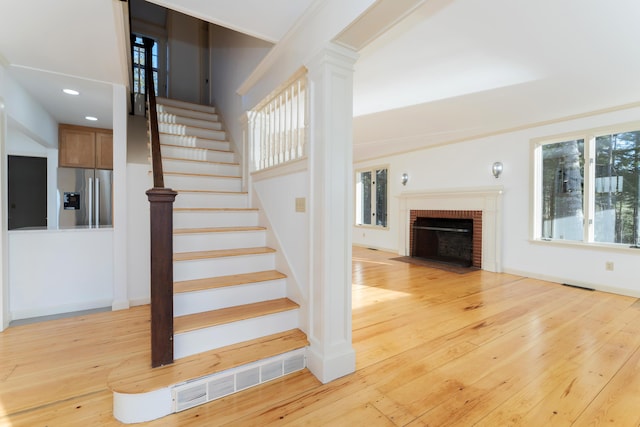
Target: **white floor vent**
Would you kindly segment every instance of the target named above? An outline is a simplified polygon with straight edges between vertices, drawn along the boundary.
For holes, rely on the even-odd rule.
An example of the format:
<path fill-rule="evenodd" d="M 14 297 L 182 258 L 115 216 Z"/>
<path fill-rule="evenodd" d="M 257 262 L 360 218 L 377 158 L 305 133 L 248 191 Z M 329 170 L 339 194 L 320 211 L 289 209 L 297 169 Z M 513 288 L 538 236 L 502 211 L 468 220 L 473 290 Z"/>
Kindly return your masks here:
<path fill-rule="evenodd" d="M 177 385 L 172 386 L 173 412 L 179 412 L 240 391 L 278 378 L 306 368 L 305 348 L 294 351 L 208 376 Z"/>

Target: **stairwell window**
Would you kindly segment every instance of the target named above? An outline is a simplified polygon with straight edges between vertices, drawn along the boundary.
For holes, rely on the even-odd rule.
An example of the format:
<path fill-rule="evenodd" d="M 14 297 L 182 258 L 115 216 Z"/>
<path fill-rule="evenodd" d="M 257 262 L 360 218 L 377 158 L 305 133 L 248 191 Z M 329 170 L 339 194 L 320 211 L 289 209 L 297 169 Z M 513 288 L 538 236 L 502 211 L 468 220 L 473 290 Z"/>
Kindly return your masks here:
<path fill-rule="evenodd" d="M 260 170 L 272 167 L 302 158 L 306 155 L 306 128 L 307 109 L 306 70 L 303 68 L 298 72 L 283 85 L 262 101 L 250 112 L 250 138 L 252 162 L 254 170 Z"/>
<path fill-rule="evenodd" d="M 369 170 L 361 170 L 356 173 L 356 187 L 355 191 L 356 197 L 356 212 L 355 216 L 357 225 L 370 226 L 387 227 L 387 179 L 388 171 L 386 167 L 382 167 Z"/>
<path fill-rule="evenodd" d="M 138 36 L 135 36 L 132 48 L 133 50 L 133 92 L 136 94 L 146 94 L 145 73 L 145 49 L 142 37 Z M 152 50 L 152 64 L 155 94 L 158 95 L 158 43 L 154 42 Z"/>
<path fill-rule="evenodd" d="M 560 140 L 534 141 L 533 147 L 535 163 L 534 238 L 542 240 L 555 240 L 588 243 L 620 245 L 637 247 L 640 242 L 640 122 L 604 130 L 592 130 Z"/>

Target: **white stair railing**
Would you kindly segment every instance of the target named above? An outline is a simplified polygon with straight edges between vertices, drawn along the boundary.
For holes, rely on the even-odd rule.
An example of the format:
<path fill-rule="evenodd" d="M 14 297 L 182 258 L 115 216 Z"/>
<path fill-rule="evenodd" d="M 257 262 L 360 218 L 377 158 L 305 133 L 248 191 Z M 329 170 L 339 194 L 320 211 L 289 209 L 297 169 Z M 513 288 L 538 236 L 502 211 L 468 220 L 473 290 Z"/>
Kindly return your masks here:
<path fill-rule="evenodd" d="M 306 69 L 303 68 L 283 85 L 258 104 L 250 113 L 250 148 L 253 170 L 260 170 L 272 167 L 305 157 L 306 153 L 306 135 L 307 83 Z"/>

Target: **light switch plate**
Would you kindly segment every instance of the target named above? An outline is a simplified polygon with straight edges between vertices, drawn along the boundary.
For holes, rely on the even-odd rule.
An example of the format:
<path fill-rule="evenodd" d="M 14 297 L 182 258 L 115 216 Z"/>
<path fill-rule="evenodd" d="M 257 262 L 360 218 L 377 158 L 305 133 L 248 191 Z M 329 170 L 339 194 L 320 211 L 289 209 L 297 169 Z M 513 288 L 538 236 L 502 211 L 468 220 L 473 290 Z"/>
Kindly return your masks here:
<path fill-rule="evenodd" d="M 296 198 L 295 201 L 295 211 L 298 212 L 305 212 L 306 210 L 306 199 L 304 198 Z"/>

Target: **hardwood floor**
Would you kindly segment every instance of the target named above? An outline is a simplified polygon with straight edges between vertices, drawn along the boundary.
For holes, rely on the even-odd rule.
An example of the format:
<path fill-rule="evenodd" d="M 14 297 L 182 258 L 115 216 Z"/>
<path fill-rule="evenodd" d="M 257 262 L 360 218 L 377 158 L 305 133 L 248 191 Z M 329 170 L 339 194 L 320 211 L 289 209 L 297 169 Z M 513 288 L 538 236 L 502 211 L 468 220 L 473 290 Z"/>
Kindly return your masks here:
<path fill-rule="evenodd" d="M 323 386 L 307 371 L 220 400 L 146 424 L 150 426 L 253 426 L 276 425 L 371 426 L 490 426 L 595 425 L 640 426 L 640 302 L 634 298 L 577 289 L 511 275 L 478 271 L 460 274 L 390 260 L 397 255 L 354 247 L 353 268 L 353 340 L 357 355 L 357 372 Z M 124 311 L 97 314 L 11 328 L 0 334 L 0 426 L 98 426 L 119 424 L 111 415 L 112 396 L 105 386 L 108 373 L 123 360 L 148 348 L 149 307 L 139 307 Z"/>

